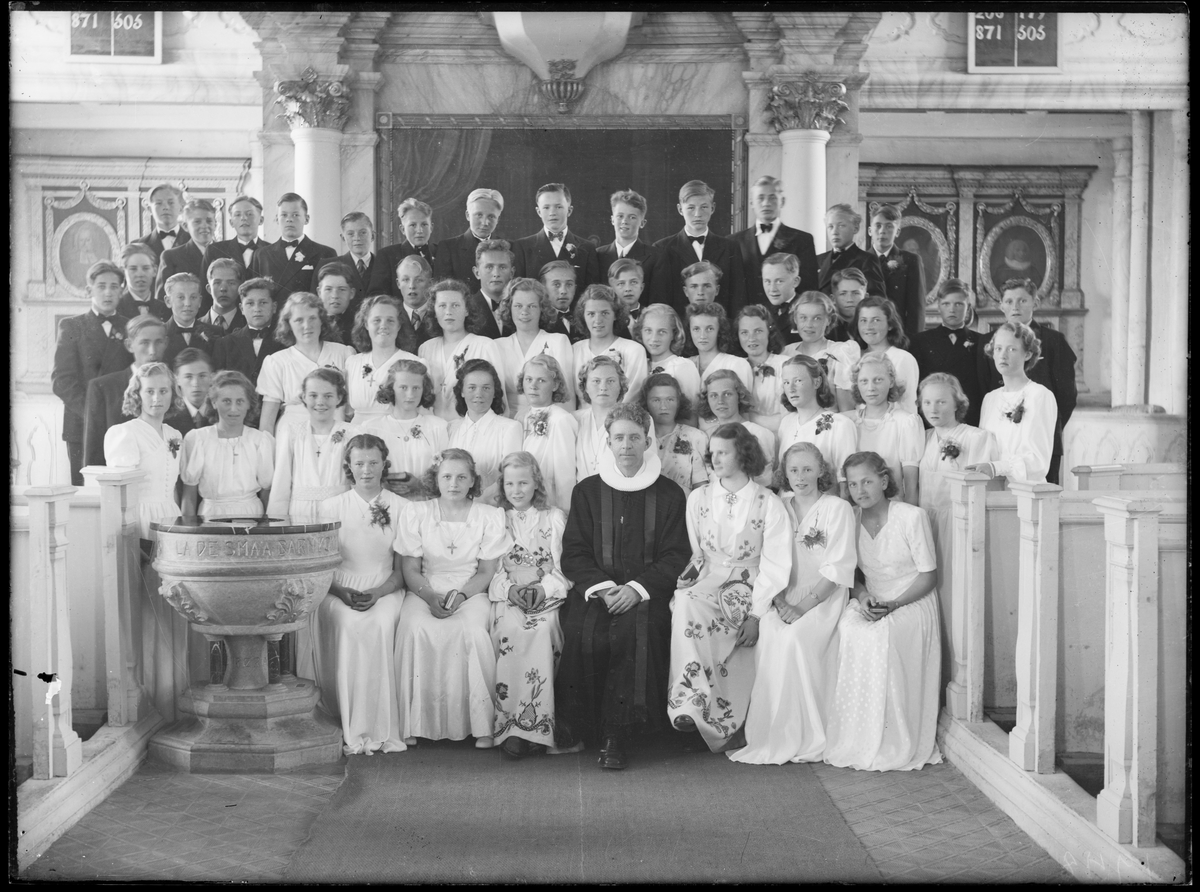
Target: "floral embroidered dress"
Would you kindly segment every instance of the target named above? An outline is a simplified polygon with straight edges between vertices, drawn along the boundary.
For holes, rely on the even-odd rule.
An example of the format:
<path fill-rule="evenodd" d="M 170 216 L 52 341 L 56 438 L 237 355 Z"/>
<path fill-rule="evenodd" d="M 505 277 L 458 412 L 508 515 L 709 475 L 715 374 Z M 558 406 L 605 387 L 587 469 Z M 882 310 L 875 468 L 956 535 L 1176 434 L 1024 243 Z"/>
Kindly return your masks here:
<path fill-rule="evenodd" d="M 179 515 L 181 509 L 175 499 L 175 489 L 180 467 L 179 458 L 183 442 L 181 434 L 169 425 L 163 424 L 160 432 L 140 417 L 109 428 L 105 433 L 103 444 L 106 465 L 110 467 L 136 468 L 147 472 L 138 488 L 138 521 L 140 538 L 151 539 L 150 523 L 162 519 L 173 519 Z"/>
<path fill-rule="evenodd" d="M 844 481 L 843 464 L 848 457 L 859 449 L 857 428 L 850 418 L 831 409 L 824 409 L 803 423 L 799 423 L 797 412 L 789 412 L 781 422 L 778 437 L 778 458 L 781 462 L 787 450 L 797 442 L 808 442 L 816 445 L 823 457 L 834 468 L 838 481 Z"/>
<path fill-rule="evenodd" d="M 711 482 L 688 495 L 686 519 L 694 560 L 703 560 L 695 583 L 676 590 L 672 603 L 668 716 L 676 727 L 687 728 L 680 718 L 690 718 L 712 751 L 721 751 L 745 720 L 755 673 L 754 648 L 735 647 L 739 629 L 747 614 L 765 617 L 773 597 L 786 587 L 792 563 L 791 524 L 779 498 L 752 480 L 736 493 L 730 493 L 718 482 Z"/>
<path fill-rule="evenodd" d="M 386 361 L 376 366 L 372 365 L 370 352 L 355 354 L 345 360 L 345 371 L 349 395 L 349 403 L 354 412 L 353 422 L 360 427 L 375 418 L 391 413 L 393 407 L 389 404 L 378 402 L 376 398 L 379 388 L 386 383 L 393 364 L 400 360 L 409 360 L 420 361 L 417 356 L 402 350 L 396 350 Z"/>
<path fill-rule="evenodd" d="M 571 495 L 576 481 L 576 463 L 575 459 L 578 422 L 573 415 L 564 409 L 562 403 L 535 409 L 527 406 L 522 417 L 523 443 L 521 448 L 530 453 L 538 462 L 546 490 L 548 502 L 565 512 L 569 511 Z"/>
<path fill-rule="evenodd" d="M 941 655 L 937 595 L 935 591 L 873 622 L 856 599 L 850 601 L 839 624 L 840 639 L 836 688 L 827 723 L 827 746 L 823 761 L 835 766 L 877 771 L 914 769 L 943 761 L 936 743 Z M 921 508 L 891 499 L 887 521 L 874 539 L 859 523 L 857 535 L 858 562 L 871 595 L 884 602 L 898 598 L 921 573 L 937 569 L 928 514 Z"/>
<path fill-rule="evenodd" d="M 514 419 L 504 416 L 498 416 L 490 409 L 474 422 L 467 416 L 459 417 L 449 425 L 449 445 L 453 448 L 463 448 L 474 457 L 482 491 L 486 493 L 496 487 L 499 479 L 499 464 L 505 456 L 522 448 L 523 435 L 522 424 Z"/>
<path fill-rule="evenodd" d="M 635 402 L 647 376 L 648 368 L 645 348 L 641 344 L 626 338 L 617 337 L 609 347 L 599 353 L 594 352 L 588 338 L 572 344 L 572 351 L 575 371 L 584 368 L 590 360 L 599 355 L 611 355 L 617 360 L 625 374 L 628 390 L 622 401 L 628 403 Z"/>
<path fill-rule="evenodd" d="M 671 355 L 662 359 L 649 361 L 649 375 L 663 373 L 671 375 L 678 383 L 681 391 L 688 399 L 691 404 L 693 417 L 695 416 L 702 387 L 699 371 L 695 362 L 687 358 Z"/>
<path fill-rule="evenodd" d="M 468 736 L 485 739 L 493 735 L 496 655 L 489 632 L 490 603 L 486 592 L 467 599 L 449 618 L 435 619 L 425 601 L 412 592 L 406 596 L 396 638 L 394 667 L 403 737 L 461 740 Z M 422 502 L 410 502 L 401 510 L 395 546 L 396 553 L 421 559 L 422 572 L 435 592 L 446 593 L 465 584 L 476 572 L 479 560 L 500 560 L 511 546 L 501 509 L 474 502 L 464 522 L 443 521 L 438 499 Z"/>
<path fill-rule="evenodd" d="M 193 429 L 185 436 L 180 457 L 180 476 L 184 484 L 198 486 L 200 498 L 198 511 L 201 517 L 259 517 L 263 515 L 263 506 L 258 492 L 271 486 L 273 481 L 275 450 L 275 441 L 271 434 L 246 426 L 238 438 L 220 438 L 216 425 Z"/>
<path fill-rule="evenodd" d="M 760 624 L 760 637 L 755 650 L 756 674 L 745 724 L 747 746 L 729 754 L 730 760 L 754 764 L 783 764 L 789 762 L 820 761 L 826 747 L 826 722 L 834 691 L 839 642 L 838 625 L 846 605 L 857 561 L 854 511 L 848 502 L 827 492 L 800 518 L 794 498 L 790 493 L 782 499 L 792 526 L 792 569 L 787 589 L 789 603 L 799 604 L 822 578 L 837 584 L 835 592 L 791 624 L 784 623 L 776 609 L 769 610 Z"/>
<path fill-rule="evenodd" d="M 367 611 L 355 611 L 334 594 L 327 594 L 312 615 L 310 629 L 314 646 L 315 678 L 320 688 L 323 709 L 341 719 L 345 755 L 406 750 L 401 731 L 393 667 L 396 631 L 405 594 L 401 588 L 380 597 Z M 353 490 L 321 502 L 320 520 L 340 522 L 339 540 L 342 563 L 334 572 L 334 582 L 361 592 L 379 586 L 393 574 L 397 523 L 406 500 L 385 489 L 369 502 Z"/>
<path fill-rule="evenodd" d="M 275 400 L 282 403 L 274 435 L 279 436 L 283 425 L 306 421 L 309 416 L 300 398 L 304 378 L 312 371 L 322 367 L 333 368 L 344 373 L 347 360 L 357 354 L 352 346 L 322 340 L 320 353 L 316 362 L 312 361 L 295 346 L 288 347 L 264 358 L 257 381 L 257 392 L 265 399 Z"/>
<path fill-rule="evenodd" d="M 823 363 L 833 388 L 849 391 L 852 389 L 851 370 L 861 356 L 861 347 L 853 340 L 841 342 L 826 340 L 824 345 L 817 353 L 806 354 Z M 783 352 L 784 356 L 788 357 L 801 353 L 800 342 L 786 345 Z"/>
<path fill-rule="evenodd" d="M 557 508 L 530 508 L 522 513 L 508 508 L 504 520 L 512 543 L 488 589 L 492 608 L 491 636 L 496 651 L 495 722 L 493 737 L 498 745 L 511 735 L 551 748 L 554 743 L 554 677 L 564 642 L 558 614 L 570 586 L 560 569 L 565 514 Z M 547 599 L 537 611 L 526 612 L 507 601 L 511 585 L 542 584 Z"/>
<path fill-rule="evenodd" d="M 658 439 L 658 452 L 662 467 L 661 474 L 679 485 L 686 495 L 709 480 L 704 460 L 708 437 L 698 429 L 684 424 L 677 424 L 671 432 Z"/>
<path fill-rule="evenodd" d="M 905 497 L 902 469 L 919 467 L 925 443 L 923 427 L 919 417 L 902 409 L 898 403 L 889 402 L 883 418 L 867 418 L 863 404 L 844 414 L 854 422 L 858 433 L 858 451 L 874 451 L 886 461 L 890 473 L 898 488 L 900 499 Z"/>
<path fill-rule="evenodd" d="M 493 341 L 489 337 L 468 333 L 451 349 L 446 343 L 444 337 L 439 337 L 423 342 L 419 348 L 419 358 L 426 366 L 434 385 L 436 396 L 432 412 L 449 423 L 458 418 L 453 388 L 456 383 L 458 370 L 466 360 L 478 358 L 488 360 L 498 372 L 501 366 L 501 356 Z"/>
<path fill-rule="evenodd" d="M 996 464 L 996 474 L 1030 482 L 1045 482 L 1053 446 L 1054 428 L 1057 417 L 1057 402 L 1051 390 L 1036 382 L 1030 381 L 1017 391 L 1006 391 L 1001 387 L 986 394 L 981 405 L 980 428 L 991 432 L 997 440 L 1000 456 Z"/>
<path fill-rule="evenodd" d="M 268 516 L 278 518 L 289 517 L 296 523 L 316 522 L 322 501 L 350 489 L 342 465 L 346 444 L 357 431 L 345 422 L 335 422 L 330 434 L 316 436 L 308 420 L 278 429 L 274 472 L 268 504 Z"/>
<path fill-rule="evenodd" d="M 776 435 L 786 412 L 781 402 L 782 390 L 782 367 L 787 358 L 779 354 L 768 354 L 762 363 L 753 369 L 752 406 L 749 416 L 750 420 L 766 428 Z"/>
<path fill-rule="evenodd" d="M 410 473 L 419 477 L 429 468 L 435 455 L 445 449 L 449 445 L 448 425 L 445 420 L 434 415 L 421 414 L 411 419 L 397 419 L 391 414 L 369 420 L 359 431 L 380 437 L 388 447 L 389 475 Z"/>
<path fill-rule="evenodd" d="M 539 330 L 535 335 L 529 349 L 523 351 L 517 334 L 495 340 L 494 345 L 500 356 L 501 366 L 497 370 L 504 382 L 506 403 L 510 417 L 516 417 L 530 405 L 526 394 L 516 392 L 526 362 L 534 356 L 545 353 L 557 361 L 564 376 L 568 395 L 564 405 L 567 409 L 574 410 L 576 403 L 575 391 L 576 383 L 574 361 L 571 344 L 566 335 Z"/>

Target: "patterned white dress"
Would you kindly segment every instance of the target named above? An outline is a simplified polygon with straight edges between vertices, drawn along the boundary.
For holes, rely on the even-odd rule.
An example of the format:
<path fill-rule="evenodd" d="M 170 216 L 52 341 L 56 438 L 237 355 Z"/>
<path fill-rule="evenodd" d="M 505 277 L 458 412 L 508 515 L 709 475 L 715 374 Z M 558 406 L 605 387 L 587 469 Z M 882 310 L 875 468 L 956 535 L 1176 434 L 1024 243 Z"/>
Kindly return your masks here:
<path fill-rule="evenodd" d="M 704 562 L 694 583 L 675 592 L 672 605 L 668 716 L 678 728 L 682 717 L 690 717 L 712 752 L 721 751 L 745 720 L 755 673 L 754 649 L 735 646 L 741 622 L 748 613 L 762 618 L 770 608 L 771 599 L 786 587 L 792 563 L 791 524 L 778 496 L 751 480 L 736 493 L 730 493 L 718 482 L 712 481 L 689 494 L 685 516 L 694 559 L 701 556 Z M 735 615 L 721 607 L 721 590 L 727 585 L 740 583 L 740 603 Z"/>
<path fill-rule="evenodd" d="M 558 614 L 570 586 L 560 569 L 565 514 L 557 508 L 531 509 L 521 512 L 509 508 L 505 513 L 506 526 L 512 543 L 490 585 L 488 594 L 492 604 L 491 636 L 496 652 L 495 720 L 494 737 L 498 745 L 511 735 L 552 748 L 554 741 L 554 677 L 564 642 Z M 510 586 L 534 583 L 536 570 L 544 573 L 540 580 L 547 599 L 537 611 L 527 613 L 507 602 Z"/>
<path fill-rule="evenodd" d="M 661 474 L 679 485 L 685 494 L 702 485 L 708 480 L 708 471 L 704 461 L 708 439 L 706 435 L 698 429 L 685 424 L 677 424 L 672 431 L 657 439 L 659 456 L 662 468 Z"/>
<path fill-rule="evenodd" d="M 479 358 L 489 361 L 499 373 L 501 366 L 501 356 L 493 341 L 487 337 L 469 333 L 451 350 L 447 345 L 443 336 L 423 342 L 419 348 L 419 357 L 428 370 L 434 385 L 436 396 L 432 412 L 449 423 L 458 418 L 453 388 L 456 383 L 458 370 L 466 360 Z"/>
<path fill-rule="evenodd" d="M 536 409 L 527 406 L 520 418 L 523 432 L 522 449 L 529 452 L 538 462 L 546 490 L 548 502 L 565 512 L 569 511 L 571 495 L 576 482 L 576 463 L 575 459 L 578 422 L 560 403 Z"/>
<path fill-rule="evenodd" d="M 356 611 L 330 592 L 312 614 L 310 629 L 314 646 L 315 679 L 321 689 L 321 707 L 341 720 L 345 755 L 403 751 L 405 747 L 401 730 L 393 669 L 396 632 L 404 596 L 402 587 L 380 597 L 368 611 Z M 321 503 L 320 520 L 340 522 L 339 539 L 342 563 L 334 572 L 334 582 L 359 591 L 377 587 L 392 575 L 395 555 L 394 545 L 399 517 L 406 500 L 384 489 L 369 502 L 352 490 Z"/>
<path fill-rule="evenodd" d="M 825 460 L 834 467 L 838 481 L 844 481 L 843 464 L 848 457 L 859 449 L 857 428 L 851 418 L 827 408 L 819 412 L 803 424 L 798 423 L 798 413 L 791 412 L 782 420 L 779 430 L 778 457 L 781 462 L 787 450 L 797 442 L 808 442 L 816 445 Z"/>
<path fill-rule="evenodd" d="M 491 738 L 494 729 L 495 651 L 488 631 L 490 604 L 486 592 L 467 599 L 449 618 L 435 619 L 425 601 L 413 592 L 406 596 L 396 638 L 394 667 L 403 737 L 438 739 Z M 402 509 L 394 549 L 403 556 L 421 558 L 422 572 L 435 592 L 446 593 L 465 584 L 475 574 L 479 560 L 497 560 L 505 555 L 511 546 L 502 509 L 473 503 L 465 522 L 443 521 L 438 499 L 422 502 L 410 502 Z"/>
<path fill-rule="evenodd" d="M 391 413 L 393 407 L 389 404 L 378 402 L 376 396 L 380 387 L 386 383 L 392 366 L 399 360 L 408 360 L 419 361 L 419 356 L 397 349 L 386 361 L 377 367 L 371 364 L 371 352 L 356 354 L 345 360 L 345 371 L 349 393 L 349 403 L 354 412 L 353 423 L 361 428 L 370 420 Z"/>
<path fill-rule="evenodd" d="M 138 521 L 140 538 L 151 539 L 150 523 L 163 519 L 172 519 L 180 515 L 180 508 L 175 499 L 175 488 L 179 473 L 179 458 L 182 448 L 183 439 L 179 432 L 169 425 L 163 424 L 160 432 L 139 417 L 110 428 L 105 433 L 103 444 L 106 466 L 136 468 L 147 472 L 138 488 Z"/>
<path fill-rule="evenodd" d="M 198 486 L 200 498 L 198 510 L 201 517 L 261 517 L 265 511 L 258 492 L 273 485 L 275 441 L 271 434 L 246 426 L 238 438 L 219 438 L 216 425 L 191 430 L 184 438 L 180 459 L 180 476 L 184 484 Z"/>
<path fill-rule="evenodd" d="M 936 742 L 941 657 L 937 590 L 873 622 L 856 599 L 850 601 L 839 625 L 840 641 L 836 689 L 827 725 L 827 746 L 823 761 L 835 766 L 878 771 L 915 769 L 942 761 Z M 929 518 L 923 509 L 892 499 L 885 524 L 874 539 L 859 525 L 857 540 L 858 560 L 871 595 L 884 602 L 898 598 L 921 573 L 937 570 Z"/>
<path fill-rule="evenodd" d="M 763 618 L 756 650 L 756 674 L 745 725 L 747 746 L 729 754 L 730 760 L 755 764 L 783 764 L 787 762 L 820 761 L 826 746 L 826 722 L 834 691 L 839 642 L 838 625 L 845 608 L 856 568 L 855 519 L 850 503 L 827 492 L 800 518 L 794 497 L 789 493 L 782 499 L 792 525 L 793 562 L 788 587 L 789 603 L 798 604 L 824 578 L 839 586 L 830 596 L 789 625 L 772 608 Z"/>

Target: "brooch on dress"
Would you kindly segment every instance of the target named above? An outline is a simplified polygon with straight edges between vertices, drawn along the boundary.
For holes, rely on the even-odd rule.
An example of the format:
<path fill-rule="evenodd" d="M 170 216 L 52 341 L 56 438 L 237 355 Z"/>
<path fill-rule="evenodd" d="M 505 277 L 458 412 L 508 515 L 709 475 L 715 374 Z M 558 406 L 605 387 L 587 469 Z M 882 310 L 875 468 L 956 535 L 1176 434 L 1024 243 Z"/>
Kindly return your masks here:
<path fill-rule="evenodd" d="M 825 532 L 814 526 L 809 532 L 802 537 L 801 541 L 804 546 L 810 550 L 816 547 L 824 547 L 827 543 Z"/>
<path fill-rule="evenodd" d="M 940 453 L 943 459 L 957 459 L 961 453 L 961 447 L 957 442 L 948 439 L 942 442 Z"/>
<path fill-rule="evenodd" d="M 179 438 L 173 438 L 167 442 L 168 449 L 171 453 L 172 457 L 177 457 L 181 446 L 181 442 Z"/>
<path fill-rule="evenodd" d="M 672 453 L 680 455 L 693 455 L 693 448 L 691 442 L 685 437 L 681 435 L 676 440 L 672 449 Z"/>
<path fill-rule="evenodd" d="M 536 436 L 543 437 L 548 435 L 548 423 L 547 412 L 543 410 L 542 412 L 530 415 L 531 425 L 531 432 Z"/>
<path fill-rule="evenodd" d="M 422 433 L 420 425 L 413 425 L 410 429 L 409 436 L 413 439 L 422 439 Z"/>
<path fill-rule="evenodd" d="M 362 378 L 369 378 L 374 370 L 369 364 L 365 364 L 362 371 Z"/>
<path fill-rule="evenodd" d="M 1008 419 L 1014 424 L 1018 424 L 1022 421 L 1025 409 L 1024 401 L 1023 399 L 1017 406 L 1010 410 L 1003 413 L 1004 417 Z"/>
<path fill-rule="evenodd" d="M 765 362 L 755 369 L 755 375 L 763 378 L 776 377 L 776 372 L 774 368 Z"/>
<path fill-rule="evenodd" d="M 340 443 L 344 438 L 346 432 L 344 428 L 333 432 L 330 439 L 331 443 L 336 444 Z"/>
<path fill-rule="evenodd" d="M 831 430 L 833 425 L 832 418 L 832 414 L 828 413 L 823 413 L 818 418 L 816 424 L 816 433 L 819 434 Z"/>
<path fill-rule="evenodd" d="M 370 525 L 385 528 L 391 524 L 391 516 L 387 506 L 379 502 L 372 502 L 370 509 Z"/>

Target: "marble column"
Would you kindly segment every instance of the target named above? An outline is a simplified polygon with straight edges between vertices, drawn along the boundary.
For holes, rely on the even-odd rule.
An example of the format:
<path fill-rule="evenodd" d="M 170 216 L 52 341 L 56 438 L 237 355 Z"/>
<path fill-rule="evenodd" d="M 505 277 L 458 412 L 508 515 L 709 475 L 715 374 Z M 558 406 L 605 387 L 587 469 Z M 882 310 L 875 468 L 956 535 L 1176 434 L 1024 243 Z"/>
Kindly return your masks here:
<path fill-rule="evenodd" d="M 1158 311 L 1166 310 L 1171 324 L 1167 327 L 1172 339 L 1167 344 L 1170 367 L 1173 371 L 1168 380 L 1166 398 L 1162 400 L 1168 414 L 1185 415 L 1188 402 L 1188 368 L 1189 350 L 1188 335 L 1189 309 L 1190 215 L 1189 111 L 1176 109 L 1171 111 L 1174 200 L 1172 233 L 1174 244 L 1169 267 L 1169 287 L 1162 290 Z"/>
<path fill-rule="evenodd" d="M 1127 333 L 1126 404 L 1141 405 L 1146 402 L 1146 359 L 1148 332 L 1148 308 L 1149 296 L 1147 292 L 1149 252 L 1150 157 L 1151 153 L 1150 112 L 1136 110 L 1132 115 L 1130 239 Z"/>
<path fill-rule="evenodd" d="M 861 210 L 864 204 L 860 201 L 858 175 L 861 143 L 863 139 L 859 129 L 859 94 L 867 75 L 857 75 L 841 78 L 846 88 L 845 99 L 848 107 L 841 116 L 841 122 L 832 130 L 826 153 L 826 207 L 843 202 Z M 865 224 L 859 235 L 859 241 L 865 240 Z"/>
<path fill-rule="evenodd" d="M 1129 312 L 1129 287 L 1131 180 L 1130 176 L 1132 144 L 1130 137 L 1120 137 L 1113 140 L 1114 171 L 1113 186 L 1113 238 L 1111 276 L 1111 355 L 1110 366 L 1111 388 L 1111 406 L 1127 405 L 1126 386 L 1128 358 L 1127 354 L 1126 323 Z"/>

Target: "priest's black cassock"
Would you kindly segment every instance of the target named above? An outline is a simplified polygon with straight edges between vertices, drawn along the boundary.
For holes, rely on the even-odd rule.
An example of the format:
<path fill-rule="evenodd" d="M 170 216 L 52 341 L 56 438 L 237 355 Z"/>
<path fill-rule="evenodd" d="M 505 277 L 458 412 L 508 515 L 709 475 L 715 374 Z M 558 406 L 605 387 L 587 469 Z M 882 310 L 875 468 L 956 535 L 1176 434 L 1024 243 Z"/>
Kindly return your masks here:
<path fill-rule="evenodd" d="M 617 491 L 595 474 L 576 485 L 563 538 L 562 570 L 573 583 L 560 617 L 564 636 L 563 651 L 556 678 L 555 697 L 559 721 L 576 737 L 592 741 L 602 734 L 668 729 L 666 705 L 671 627 L 670 601 L 691 552 L 685 521 L 686 496 L 674 482 L 660 475 L 642 491 Z M 611 616 L 601 598 L 584 599 L 587 589 L 607 581 L 617 586 L 637 582 L 651 597 L 622 614 Z"/>

